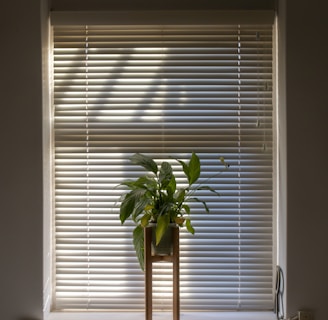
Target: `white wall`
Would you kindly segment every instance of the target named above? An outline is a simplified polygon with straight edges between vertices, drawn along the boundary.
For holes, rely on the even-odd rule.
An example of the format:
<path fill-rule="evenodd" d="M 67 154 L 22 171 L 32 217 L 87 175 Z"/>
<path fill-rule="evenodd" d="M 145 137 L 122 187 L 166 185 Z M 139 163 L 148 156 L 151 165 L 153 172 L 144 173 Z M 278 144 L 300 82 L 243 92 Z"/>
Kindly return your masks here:
<path fill-rule="evenodd" d="M 286 141 L 287 155 L 281 155 L 282 163 L 287 163 L 287 170 L 282 172 L 287 183 L 283 195 L 286 200 L 286 219 L 287 245 L 282 261 L 286 275 L 287 289 L 287 313 L 290 315 L 300 308 L 314 309 L 316 320 L 325 320 L 328 263 L 327 259 L 328 239 L 328 211 L 326 198 L 328 173 L 324 156 L 327 152 L 327 134 L 326 123 L 328 107 L 324 100 L 327 83 L 327 54 L 326 35 L 328 28 L 328 20 L 325 16 L 324 1 L 314 0 L 279 0 L 286 6 L 282 13 L 282 43 L 286 44 L 281 56 L 283 81 L 281 93 L 287 94 L 279 100 L 286 106 Z M 0 136 L 1 145 L 0 170 L 1 237 L 0 244 L 1 261 L 0 266 L 0 318 L 4 320 L 42 320 L 42 222 L 42 98 L 40 4 L 41 0 L 1 1 L 0 3 L 0 11 L 2 15 L 0 22 L 1 117 Z"/>
<path fill-rule="evenodd" d="M 327 182 L 328 178 L 327 158 L 328 150 L 328 132 L 327 128 L 328 106 L 326 97 L 328 86 L 327 74 L 328 70 L 328 53 L 327 38 L 328 22 L 325 1 L 315 0 L 286 0 L 286 92 L 287 140 L 287 288 L 287 310 L 291 314 L 299 308 L 306 308 L 313 309 L 317 320 L 324 320 L 328 318 L 326 309 L 327 299 L 328 275 L 328 203 L 326 199 L 328 192 Z"/>
<path fill-rule="evenodd" d="M 28 320 L 41 319 L 42 311 L 42 146 L 41 65 L 40 8 L 39 0 L 20 1 L 0 1 L 0 90 L 1 94 L 0 129 L 0 208 L 1 212 L 0 219 L 1 230 L 0 236 L 0 319 L 7 320 Z"/>

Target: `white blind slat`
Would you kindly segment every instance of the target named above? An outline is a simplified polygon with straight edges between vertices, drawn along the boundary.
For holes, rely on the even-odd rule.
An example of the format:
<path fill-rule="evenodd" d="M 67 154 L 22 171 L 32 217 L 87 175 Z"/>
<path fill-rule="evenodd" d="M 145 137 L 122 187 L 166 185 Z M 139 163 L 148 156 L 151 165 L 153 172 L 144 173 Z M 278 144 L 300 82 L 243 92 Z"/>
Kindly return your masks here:
<path fill-rule="evenodd" d="M 133 153 L 139 152 L 170 161 L 176 170 L 179 166 L 167 156 L 184 159 L 193 151 L 199 154 L 203 166 L 202 179 L 206 180 L 217 172 L 218 156 L 225 156 L 231 169 L 208 183 L 222 194 L 218 198 L 204 191 L 198 195 L 208 202 L 211 213 L 206 215 L 201 205 L 194 204 L 192 217 L 196 232 L 193 237 L 182 230 L 180 246 L 181 310 L 271 310 L 273 306 L 273 182 L 272 31 L 272 25 L 234 25 L 218 26 L 214 25 L 178 26 L 163 26 L 55 26 L 53 56 L 54 90 L 54 175 L 55 179 L 54 202 L 55 271 L 54 310 L 82 310 L 144 310 L 144 275 L 139 269 L 131 239 L 132 223 L 122 226 L 118 218 L 121 189 L 115 187 L 123 180 L 139 176 L 143 170 L 130 164 L 128 159 Z M 171 309 L 172 286 L 169 268 L 164 264 L 156 264 L 154 275 L 154 309 Z M 178 173 L 177 183 L 186 183 Z M 60 16 L 54 14 L 54 22 Z"/>

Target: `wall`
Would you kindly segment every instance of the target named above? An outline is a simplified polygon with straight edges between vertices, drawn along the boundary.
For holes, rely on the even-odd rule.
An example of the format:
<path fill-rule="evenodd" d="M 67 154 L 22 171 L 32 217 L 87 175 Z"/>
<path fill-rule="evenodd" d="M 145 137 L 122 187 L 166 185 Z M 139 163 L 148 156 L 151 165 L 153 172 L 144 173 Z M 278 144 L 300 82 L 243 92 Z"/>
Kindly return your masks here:
<path fill-rule="evenodd" d="M 286 96 L 287 144 L 287 288 L 287 307 L 289 315 L 299 308 L 309 308 L 314 310 L 316 320 L 324 320 L 328 318 L 326 311 L 328 278 L 328 231 L 328 205 L 326 199 L 328 189 L 327 184 L 328 174 L 327 163 L 328 145 L 327 141 L 328 135 L 327 125 L 328 107 L 326 99 L 328 63 L 327 59 L 328 49 L 326 41 L 327 37 L 328 21 L 324 5 L 325 1 L 286 0 Z"/>
<path fill-rule="evenodd" d="M 1 107 L 0 144 L 1 148 L 0 167 L 0 194 L 1 214 L 0 251 L 1 255 L 0 272 L 0 319 L 7 320 L 28 320 L 41 319 L 42 311 L 42 129 L 41 62 L 40 7 L 39 0 L 27 1 L 0 1 L 0 8 L 1 15 L 0 24 L 0 71 Z"/>
<path fill-rule="evenodd" d="M 327 61 L 326 30 L 328 30 L 323 1 L 315 0 L 280 0 L 282 28 L 280 42 L 285 45 L 280 54 L 282 82 L 279 100 L 286 109 L 281 124 L 282 135 L 286 137 L 285 143 L 282 148 L 281 164 L 288 167 L 283 172 L 282 180 L 286 182 L 281 197 L 283 201 L 281 207 L 286 214 L 286 219 L 282 219 L 282 226 L 286 231 L 286 249 L 281 256 L 286 278 L 286 308 L 289 316 L 301 308 L 311 308 L 315 313 L 315 320 L 325 320 L 327 276 L 328 216 L 326 196 L 328 175 L 324 156 L 327 152 L 327 133 L 326 124 L 327 114 L 325 100 Z M 0 22 L 1 117 L 0 138 L 2 148 L 0 162 L 1 239 L 0 244 L 1 259 L 0 270 L 0 318 L 4 320 L 37 320 L 42 319 L 43 278 L 42 273 L 42 213 L 43 209 L 42 186 L 42 97 L 40 7 L 41 0 L 16 1 L 0 1 L 0 11 L 2 15 Z"/>

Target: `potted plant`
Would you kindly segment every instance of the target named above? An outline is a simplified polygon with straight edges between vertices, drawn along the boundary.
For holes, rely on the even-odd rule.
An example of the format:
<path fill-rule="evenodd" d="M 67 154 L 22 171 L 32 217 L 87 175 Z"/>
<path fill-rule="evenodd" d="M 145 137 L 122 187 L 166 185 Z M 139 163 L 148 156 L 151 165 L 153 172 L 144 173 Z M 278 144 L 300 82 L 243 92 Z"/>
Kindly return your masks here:
<path fill-rule="evenodd" d="M 121 184 L 130 190 L 122 196 L 120 207 L 120 218 L 122 225 L 129 217 L 133 220 L 136 226 L 133 232 L 133 241 L 134 245 L 141 269 L 144 270 L 144 228 L 151 223 L 156 223 L 155 232 L 155 246 L 159 245 L 169 227 L 172 223 L 180 227 L 185 226 L 189 233 L 194 234 L 194 230 L 190 218 L 191 209 L 189 205 L 190 202 L 200 202 L 204 207 L 206 212 L 210 212 L 206 203 L 194 195 L 197 190 L 208 190 L 218 195 L 220 194 L 211 187 L 198 182 L 201 171 L 201 166 L 199 157 L 193 152 L 188 162 L 177 159 L 175 159 L 181 166 L 187 182 L 185 186 L 178 187 L 176 183 L 176 177 L 169 162 L 164 161 L 159 165 L 151 158 L 145 155 L 138 153 L 131 157 L 131 163 L 141 166 L 148 171 L 135 180 L 126 180 Z M 223 157 L 219 158 L 225 169 L 229 167 Z"/>

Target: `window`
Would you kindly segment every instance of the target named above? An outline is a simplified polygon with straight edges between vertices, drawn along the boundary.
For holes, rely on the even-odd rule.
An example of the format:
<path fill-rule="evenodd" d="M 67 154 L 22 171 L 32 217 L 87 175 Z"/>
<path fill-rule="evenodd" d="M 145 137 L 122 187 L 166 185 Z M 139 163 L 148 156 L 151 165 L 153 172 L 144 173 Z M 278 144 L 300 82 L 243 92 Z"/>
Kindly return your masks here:
<path fill-rule="evenodd" d="M 258 310 L 273 310 L 273 276 L 274 272 L 273 231 L 273 152 L 272 25 L 169 25 L 104 25 L 54 26 L 53 55 L 54 93 L 54 218 L 54 310 L 144 310 L 144 279 L 135 256 L 131 238 L 132 225 L 121 226 L 118 218 L 120 189 L 116 187 L 121 181 L 138 173 L 128 160 L 131 155 L 138 152 L 157 156 L 159 160 L 169 156 L 184 158 L 194 151 L 200 156 L 203 167 L 202 179 L 214 176 L 218 169 L 217 158 L 222 155 L 231 166 L 228 171 L 209 181 L 222 195 L 218 198 L 206 193 L 199 195 L 208 201 L 211 213 L 206 215 L 195 203 L 195 214 L 192 218 L 196 231 L 194 237 L 181 230 L 180 285 L 181 311 Z M 154 309 L 167 310 L 171 302 L 170 269 L 164 264 L 157 264 L 154 279 Z"/>

